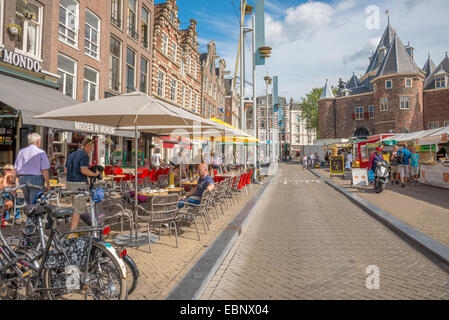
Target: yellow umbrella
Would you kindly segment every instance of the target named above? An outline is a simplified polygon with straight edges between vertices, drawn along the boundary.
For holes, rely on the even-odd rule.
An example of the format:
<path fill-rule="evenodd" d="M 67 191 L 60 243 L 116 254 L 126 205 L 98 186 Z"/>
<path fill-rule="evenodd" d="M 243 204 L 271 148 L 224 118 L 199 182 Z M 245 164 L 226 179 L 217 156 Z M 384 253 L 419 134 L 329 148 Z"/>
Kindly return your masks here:
<path fill-rule="evenodd" d="M 259 140 L 255 137 L 250 136 L 245 132 L 225 122 L 214 117 L 213 117 L 208 120 L 210 120 L 233 129 L 236 133 L 236 135 L 232 138 L 236 138 L 237 140 L 235 141 L 240 142 L 258 142 Z M 229 142 L 231 141 L 225 140 Z"/>

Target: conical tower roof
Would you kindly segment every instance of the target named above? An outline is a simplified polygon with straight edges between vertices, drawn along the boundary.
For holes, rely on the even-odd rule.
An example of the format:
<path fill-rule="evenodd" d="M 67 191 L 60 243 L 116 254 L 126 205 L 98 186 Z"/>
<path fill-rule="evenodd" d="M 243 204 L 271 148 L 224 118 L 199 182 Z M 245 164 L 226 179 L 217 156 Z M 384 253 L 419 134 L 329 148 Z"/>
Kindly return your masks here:
<path fill-rule="evenodd" d="M 380 67 L 376 77 L 397 74 L 421 74 L 420 70 L 416 64 L 407 52 L 402 42 L 396 34 L 395 34 L 391 45 Z"/>
<path fill-rule="evenodd" d="M 329 85 L 328 84 L 328 80 L 326 80 L 326 84 L 325 85 L 322 93 L 320 99 L 327 99 L 331 98 L 331 99 L 335 98 L 335 97 Z"/>
<path fill-rule="evenodd" d="M 378 69 L 382 61 L 379 61 L 379 49 L 384 48 L 388 49 L 390 46 L 393 40 L 395 33 L 390 24 L 390 22 L 388 22 L 388 24 L 386 28 L 378 45 L 376 50 L 370 59 L 370 62 L 365 74 L 372 72 Z"/>
<path fill-rule="evenodd" d="M 361 85 L 360 81 L 359 80 L 355 74 L 355 72 L 347 84 L 347 88 L 351 89 L 352 88 L 360 87 Z"/>
<path fill-rule="evenodd" d="M 423 68 L 426 74 L 426 78 L 427 78 L 432 74 L 436 67 L 431 58 L 429 52 L 428 58 Z"/>
<path fill-rule="evenodd" d="M 435 89 L 435 79 L 436 75 L 441 74 L 448 74 L 449 76 L 449 58 L 447 52 L 446 55 L 442 62 L 438 65 L 428 78 L 426 79 L 424 89 L 426 90 L 431 89 Z"/>

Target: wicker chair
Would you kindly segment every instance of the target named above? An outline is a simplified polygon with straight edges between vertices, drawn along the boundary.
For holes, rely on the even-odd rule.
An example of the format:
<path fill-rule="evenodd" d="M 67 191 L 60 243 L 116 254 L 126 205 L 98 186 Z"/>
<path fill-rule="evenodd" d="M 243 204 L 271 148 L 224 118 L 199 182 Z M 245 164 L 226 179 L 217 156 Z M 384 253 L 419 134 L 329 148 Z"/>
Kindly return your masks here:
<path fill-rule="evenodd" d="M 179 195 L 175 194 L 171 194 L 167 195 L 163 195 L 152 197 L 151 202 L 151 210 L 147 210 L 143 205 L 137 205 L 137 213 L 136 222 L 145 224 L 149 241 L 150 254 L 152 252 L 150 232 L 158 227 L 159 233 L 159 241 L 161 238 L 161 226 L 168 223 L 170 230 L 169 237 L 174 229 L 176 240 L 176 246 L 178 249 L 178 233 L 176 223 L 178 210 Z"/>

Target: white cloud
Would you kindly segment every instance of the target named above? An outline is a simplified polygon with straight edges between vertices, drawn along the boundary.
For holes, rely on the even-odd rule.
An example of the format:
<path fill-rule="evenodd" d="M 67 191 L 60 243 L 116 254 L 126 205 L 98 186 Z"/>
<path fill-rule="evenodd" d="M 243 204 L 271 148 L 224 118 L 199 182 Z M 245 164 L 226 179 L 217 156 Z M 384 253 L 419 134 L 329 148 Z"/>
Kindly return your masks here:
<path fill-rule="evenodd" d="M 392 27 L 396 29 L 400 38 L 406 44 L 409 40 L 415 48 L 415 60 L 422 68 L 429 50 L 436 65 L 443 59 L 445 51 L 449 51 L 449 33 L 439 32 L 446 29 L 447 14 L 449 6 L 448 0 L 438 0 L 420 1 L 414 0 L 376 1 L 380 14 L 380 30 L 371 30 L 365 27 L 367 16 L 365 8 L 374 3 L 369 0 L 356 1 L 350 0 L 336 0 L 330 4 L 318 1 L 311 1 L 286 9 L 284 15 L 275 16 L 273 12 L 266 14 L 266 34 L 267 44 L 273 48 L 271 57 L 267 61 L 266 67 L 257 67 L 257 95 L 265 94 L 265 86 L 263 77 L 267 73 L 279 76 L 280 91 L 287 93 L 287 100 L 291 97 L 298 100 L 314 87 L 324 86 L 325 79 L 329 79 L 331 85 L 336 85 L 339 79 L 348 80 L 354 71 L 358 75 L 363 74 L 368 65 L 368 58 L 375 49 L 386 26 L 385 10 L 389 9 Z"/>

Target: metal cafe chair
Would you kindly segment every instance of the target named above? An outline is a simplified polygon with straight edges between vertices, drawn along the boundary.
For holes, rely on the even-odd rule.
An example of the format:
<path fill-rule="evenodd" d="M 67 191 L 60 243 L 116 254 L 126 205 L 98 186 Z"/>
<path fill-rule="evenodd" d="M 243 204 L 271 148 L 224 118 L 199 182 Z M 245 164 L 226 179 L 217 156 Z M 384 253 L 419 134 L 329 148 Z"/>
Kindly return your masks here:
<path fill-rule="evenodd" d="M 207 217 L 207 213 L 209 206 L 209 201 L 212 194 L 207 190 L 205 190 L 202 195 L 200 204 L 194 204 L 186 202 L 184 207 L 179 210 L 178 215 L 182 222 L 189 222 L 194 223 L 198 238 L 200 242 L 200 235 L 197 227 L 196 218 L 201 217 L 205 234 L 207 234 L 206 228 L 207 220 L 206 215 Z"/>

